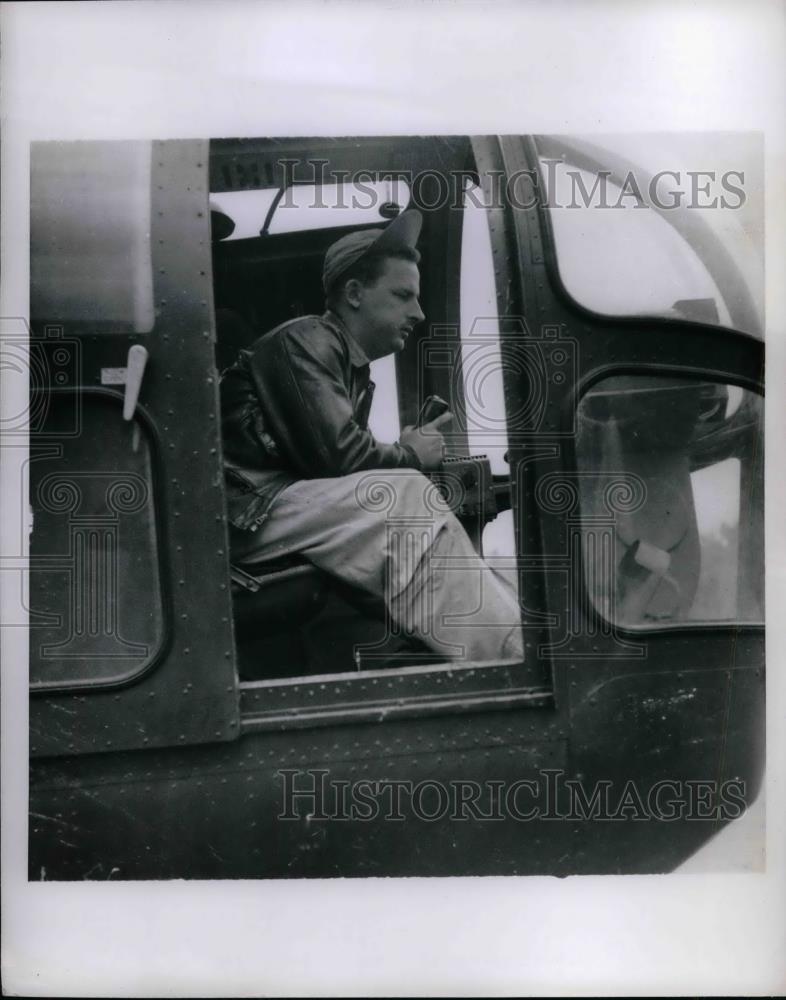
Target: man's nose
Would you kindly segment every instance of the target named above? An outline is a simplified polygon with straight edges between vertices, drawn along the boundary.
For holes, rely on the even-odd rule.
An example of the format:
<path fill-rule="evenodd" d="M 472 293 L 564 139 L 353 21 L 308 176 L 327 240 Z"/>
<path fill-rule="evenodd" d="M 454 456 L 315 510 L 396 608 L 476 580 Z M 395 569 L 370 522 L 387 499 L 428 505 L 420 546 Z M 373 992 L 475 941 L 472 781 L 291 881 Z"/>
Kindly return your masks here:
<path fill-rule="evenodd" d="M 422 322 L 426 318 L 422 310 L 418 301 L 416 299 L 413 310 L 411 318 L 414 323 L 418 323 Z"/>

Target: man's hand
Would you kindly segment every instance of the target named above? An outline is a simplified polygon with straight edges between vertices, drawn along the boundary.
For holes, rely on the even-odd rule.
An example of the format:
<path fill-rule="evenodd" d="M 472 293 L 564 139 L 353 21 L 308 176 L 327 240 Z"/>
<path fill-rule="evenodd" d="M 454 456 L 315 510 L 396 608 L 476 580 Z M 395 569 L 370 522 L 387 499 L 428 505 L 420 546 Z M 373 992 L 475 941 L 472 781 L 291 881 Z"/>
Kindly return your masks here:
<path fill-rule="evenodd" d="M 403 429 L 399 441 L 401 445 L 411 447 L 417 455 L 423 470 L 428 471 L 438 468 L 443 459 L 445 443 L 439 428 L 451 420 L 453 415 L 449 412 L 442 414 L 430 423 L 425 424 L 421 427 L 408 426 Z"/>

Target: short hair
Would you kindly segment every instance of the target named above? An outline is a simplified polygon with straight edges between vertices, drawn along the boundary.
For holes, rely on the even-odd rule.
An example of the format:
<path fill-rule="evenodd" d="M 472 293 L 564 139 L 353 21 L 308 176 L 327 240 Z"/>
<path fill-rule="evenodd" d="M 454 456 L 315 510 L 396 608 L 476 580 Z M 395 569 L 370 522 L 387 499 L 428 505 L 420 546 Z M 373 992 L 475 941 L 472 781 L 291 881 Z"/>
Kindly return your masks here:
<path fill-rule="evenodd" d="M 326 291 L 326 303 L 329 308 L 335 307 L 340 300 L 341 294 L 347 282 L 355 279 L 365 286 L 373 283 L 380 277 L 383 270 L 384 262 L 389 259 L 400 259 L 417 264 L 420 260 L 420 252 L 413 247 L 402 246 L 398 248 L 382 250 L 377 252 L 372 251 L 364 255 L 343 273 L 339 274 Z"/>

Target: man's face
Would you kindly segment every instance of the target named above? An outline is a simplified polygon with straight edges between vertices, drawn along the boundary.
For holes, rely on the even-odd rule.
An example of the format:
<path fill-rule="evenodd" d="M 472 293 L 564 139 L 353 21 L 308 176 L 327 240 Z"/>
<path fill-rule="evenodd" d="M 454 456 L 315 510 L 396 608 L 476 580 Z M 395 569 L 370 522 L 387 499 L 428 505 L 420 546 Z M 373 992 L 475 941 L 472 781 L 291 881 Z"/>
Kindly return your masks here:
<path fill-rule="evenodd" d="M 424 319 L 418 300 L 420 289 L 418 265 L 413 262 L 396 258 L 387 258 L 383 263 L 383 269 L 377 280 L 368 285 L 357 285 L 355 296 L 357 316 L 361 345 L 371 360 L 402 350 L 415 325 Z"/>

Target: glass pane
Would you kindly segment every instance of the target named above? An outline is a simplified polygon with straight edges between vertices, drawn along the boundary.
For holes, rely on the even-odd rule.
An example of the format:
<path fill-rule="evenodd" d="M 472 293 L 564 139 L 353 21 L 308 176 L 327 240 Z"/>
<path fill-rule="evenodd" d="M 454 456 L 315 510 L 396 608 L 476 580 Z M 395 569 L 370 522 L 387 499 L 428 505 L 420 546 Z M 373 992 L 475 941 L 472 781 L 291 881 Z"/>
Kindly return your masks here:
<path fill-rule="evenodd" d="M 489 456 L 493 474 L 509 474 L 509 465 L 504 457 L 508 446 L 507 421 L 504 396 L 499 324 L 493 261 L 487 211 L 481 203 L 480 189 L 470 185 L 465 195 L 463 214 L 460 284 L 460 326 L 462 349 L 462 371 L 464 387 L 467 431 L 470 454 L 484 454 Z"/>
<path fill-rule="evenodd" d="M 652 627 L 697 621 L 763 622 L 763 513 L 762 398 L 737 387 L 671 377 L 617 376 L 599 382 L 582 398 L 579 409 L 577 452 L 585 581 L 598 611 L 625 627 Z"/>
<path fill-rule="evenodd" d="M 88 681 L 105 681 L 130 676 L 146 668 L 159 655 L 164 639 L 163 598 L 159 567 L 159 543 L 155 504 L 152 444 L 149 430 L 141 424 L 124 421 L 116 400 L 86 393 L 82 401 L 84 421 L 80 435 L 61 438 L 59 450 L 31 445 L 30 498 L 34 521 L 30 544 L 30 678 L 32 684 L 65 684 Z M 53 397 L 42 431 L 54 435 L 72 415 L 67 395 Z"/>
<path fill-rule="evenodd" d="M 389 221 L 389 216 L 383 216 L 380 211 L 383 206 L 395 204 L 400 211 L 406 208 L 410 199 L 410 188 L 404 180 L 365 180 L 356 182 L 293 185 L 287 188 L 275 208 L 267 230 L 270 235 L 282 233 L 327 228 L 383 224 Z M 241 191 L 213 192 L 210 197 L 210 207 L 224 213 L 234 224 L 234 230 L 226 237 L 226 241 L 259 237 L 271 208 L 280 192 L 279 188 L 262 188 Z"/>
<path fill-rule="evenodd" d="M 612 315 L 644 314 L 699 319 L 731 325 L 731 318 L 718 288 L 705 266 L 691 247 L 660 215 L 636 205 L 633 199 L 622 200 L 620 209 L 570 201 L 575 196 L 572 174 L 582 180 L 588 192 L 598 180 L 598 175 L 563 164 L 552 171 L 558 207 L 550 212 L 562 281 L 575 300 L 595 311 Z M 617 204 L 624 189 L 606 180 L 606 199 L 609 206 Z"/>
<path fill-rule="evenodd" d="M 759 195 L 763 186 L 762 151 L 754 137 L 735 135 L 733 147 L 726 137 L 711 134 L 697 144 L 696 136 L 646 136 L 602 137 L 603 147 L 571 137 L 539 137 L 540 183 L 549 210 L 560 277 L 568 293 L 583 306 L 605 315 L 651 315 L 735 327 L 762 337 L 764 308 L 763 261 L 763 212 Z"/>
<path fill-rule="evenodd" d="M 90 333 L 147 333 L 155 324 L 150 236 L 151 186 L 151 144 L 147 142 L 44 142 L 31 145 L 31 313 L 34 322 L 90 324 Z"/>
<path fill-rule="evenodd" d="M 375 385 L 375 390 L 368 423 L 369 428 L 377 440 L 388 443 L 398 442 L 401 432 L 400 416 L 398 404 L 397 375 L 394 354 L 388 356 L 372 361 L 370 366 L 371 378 Z"/>
<path fill-rule="evenodd" d="M 502 580 L 514 595 L 518 595 L 518 569 L 516 557 L 516 547 L 513 511 L 509 509 L 501 512 L 491 521 L 486 524 L 482 533 L 482 554 L 485 562 L 491 567 L 498 579 Z"/>
<path fill-rule="evenodd" d="M 510 469 L 506 456 L 508 445 L 508 432 L 494 269 L 487 209 L 483 206 L 481 192 L 477 186 L 468 183 L 464 198 L 460 276 L 460 323 L 462 372 L 469 454 L 489 456 L 492 474 L 509 477 Z M 504 510 L 483 527 L 481 539 L 482 554 L 486 562 L 514 595 L 518 595 L 518 577 L 516 557 L 516 543 L 512 510 Z"/>
<path fill-rule="evenodd" d="M 697 589 L 689 614 L 691 619 L 734 619 L 738 603 L 738 549 L 741 464 L 739 458 L 730 458 L 691 472 L 691 485 L 695 501 L 698 531 L 702 558 Z"/>

